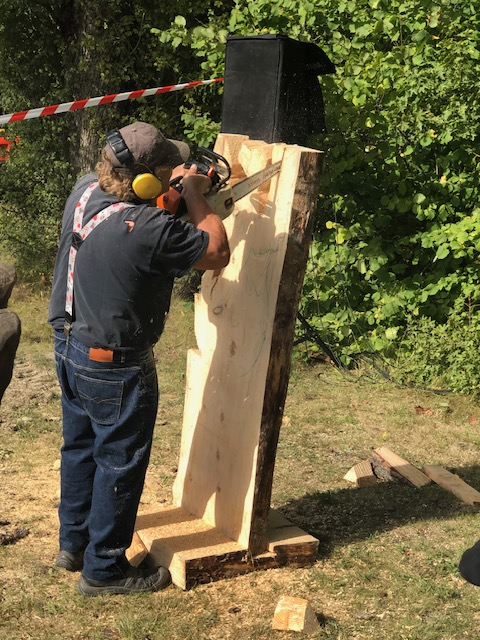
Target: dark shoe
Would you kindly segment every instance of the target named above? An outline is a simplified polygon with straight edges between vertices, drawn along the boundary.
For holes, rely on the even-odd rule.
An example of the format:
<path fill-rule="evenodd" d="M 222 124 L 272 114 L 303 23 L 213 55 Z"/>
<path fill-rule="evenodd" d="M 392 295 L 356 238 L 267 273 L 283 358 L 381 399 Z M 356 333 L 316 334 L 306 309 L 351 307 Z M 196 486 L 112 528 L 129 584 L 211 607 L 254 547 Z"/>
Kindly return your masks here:
<path fill-rule="evenodd" d="M 147 575 L 139 569 L 132 568 L 129 572 L 129 576 L 124 578 L 111 580 L 99 581 L 89 579 L 82 575 L 77 586 L 79 593 L 86 596 L 94 596 L 106 594 L 125 594 L 152 592 L 158 591 L 163 589 L 171 583 L 171 577 L 169 572 L 166 568 L 162 567 L 150 571 Z"/>
<path fill-rule="evenodd" d="M 71 572 L 75 572 L 81 570 L 83 566 L 83 561 L 84 553 L 85 552 L 81 551 L 74 553 L 69 552 L 64 550 L 60 550 L 58 554 L 55 562 L 56 566 L 64 569 Z"/>
<path fill-rule="evenodd" d="M 459 572 L 465 580 L 476 586 L 480 586 L 480 539 L 470 548 L 466 550 L 463 554 L 459 564 Z"/>

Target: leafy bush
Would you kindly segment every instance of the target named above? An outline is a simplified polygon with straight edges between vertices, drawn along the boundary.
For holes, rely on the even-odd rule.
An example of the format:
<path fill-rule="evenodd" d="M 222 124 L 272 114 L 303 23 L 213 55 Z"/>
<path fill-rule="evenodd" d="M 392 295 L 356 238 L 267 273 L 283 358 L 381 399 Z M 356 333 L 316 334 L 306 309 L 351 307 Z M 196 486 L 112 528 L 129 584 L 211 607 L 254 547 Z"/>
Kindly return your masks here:
<path fill-rule="evenodd" d="M 306 281 L 303 304 L 307 316 L 318 312 L 314 292 L 319 288 L 323 313 L 322 323 L 333 336 L 335 343 L 346 356 L 367 345 L 370 349 L 382 351 L 389 348 L 408 317 L 426 317 L 442 323 L 468 305 L 476 310 L 480 294 L 476 257 L 480 246 L 478 169 L 479 107 L 476 98 L 476 72 L 479 56 L 479 17 L 472 3 L 371 0 L 367 2 L 341 2 L 329 22 L 332 33 L 330 53 L 338 64 L 336 77 L 324 79 L 330 132 L 321 142 L 327 151 L 320 222 L 317 227 L 315 265 Z"/>
<path fill-rule="evenodd" d="M 188 47 L 203 60 L 202 67 L 217 73 L 226 33 L 230 35 L 252 35 L 266 32 L 279 33 L 318 44 L 336 65 L 337 73 L 322 78 L 327 118 L 328 133 L 313 140 L 310 145 L 327 151 L 316 233 L 300 309 L 347 363 L 355 353 L 366 351 L 388 352 L 395 347 L 406 323 L 425 318 L 441 326 L 453 313 L 458 320 L 448 328 L 454 332 L 468 303 L 472 315 L 477 315 L 480 298 L 477 257 L 480 246 L 479 170 L 480 110 L 478 99 L 478 61 L 480 57 L 480 15 L 474 2 L 407 0 L 259 0 L 254 3 L 237 1 L 227 16 L 213 16 L 207 31 L 178 18 L 162 36 L 163 42 Z M 206 46 L 214 31 L 215 47 Z"/>
<path fill-rule="evenodd" d="M 396 352 L 396 361 L 392 369 L 394 377 L 409 383 L 413 383 L 480 396 L 480 361 L 478 357 L 480 349 L 480 321 L 477 317 L 467 324 L 462 316 L 451 315 L 446 323 L 439 324 L 426 317 L 410 321 Z"/>

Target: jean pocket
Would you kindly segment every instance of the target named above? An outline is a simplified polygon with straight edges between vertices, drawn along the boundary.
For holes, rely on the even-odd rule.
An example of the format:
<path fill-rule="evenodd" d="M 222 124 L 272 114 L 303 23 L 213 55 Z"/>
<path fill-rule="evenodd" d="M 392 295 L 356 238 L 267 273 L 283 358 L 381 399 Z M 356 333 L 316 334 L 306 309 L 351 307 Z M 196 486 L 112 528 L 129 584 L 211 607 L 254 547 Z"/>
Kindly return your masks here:
<path fill-rule="evenodd" d="M 107 425 L 112 424 L 117 421 L 120 415 L 124 384 L 123 380 L 113 381 L 93 378 L 77 373 L 75 375 L 78 395 L 82 402 L 85 411 L 91 419 L 99 424 Z"/>

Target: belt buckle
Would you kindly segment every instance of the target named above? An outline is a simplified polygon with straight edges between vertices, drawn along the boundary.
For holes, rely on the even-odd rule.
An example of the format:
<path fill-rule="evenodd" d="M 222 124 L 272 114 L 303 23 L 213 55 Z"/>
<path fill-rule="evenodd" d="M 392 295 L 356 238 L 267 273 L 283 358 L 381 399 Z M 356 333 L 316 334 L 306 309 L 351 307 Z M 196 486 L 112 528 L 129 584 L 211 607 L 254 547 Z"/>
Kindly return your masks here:
<path fill-rule="evenodd" d="M 89 348 L 89 359 L 93 361 L 100 362 L 105 362 L 109 363 L 114 361 L 114 354 L 113 350 L 101 348 Z"/>

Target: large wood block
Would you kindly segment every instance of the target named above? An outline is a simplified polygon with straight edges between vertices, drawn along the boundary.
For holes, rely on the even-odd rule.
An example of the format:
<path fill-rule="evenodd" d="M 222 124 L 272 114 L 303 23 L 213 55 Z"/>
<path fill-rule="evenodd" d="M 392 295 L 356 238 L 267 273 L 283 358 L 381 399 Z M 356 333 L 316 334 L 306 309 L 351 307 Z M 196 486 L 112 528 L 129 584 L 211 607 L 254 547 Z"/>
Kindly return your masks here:
<path fill-rule="evenodd" d="M 281 170 L 270 182 L 237 203 L 233 213 L 224 221 L 231 249 L 231 263 L 220 272 L 205 272 L 195 303 L 195 332 L 198 349 L 189 352 L 187 362 L 187 378 L 180 458 L 173 490 L 174 503 L 255 554 L 267 550 L 267 527 L 276 449 L 288 384 L 296 315 L 312 232 L 322 156 L 320 152 L 293 145 L 276 144 L 270 145 L 230 134 L 221 134 L 214 149 L 226 157 L 232 167 L 232 184 L 279 160 L 283 161 Z"/>

